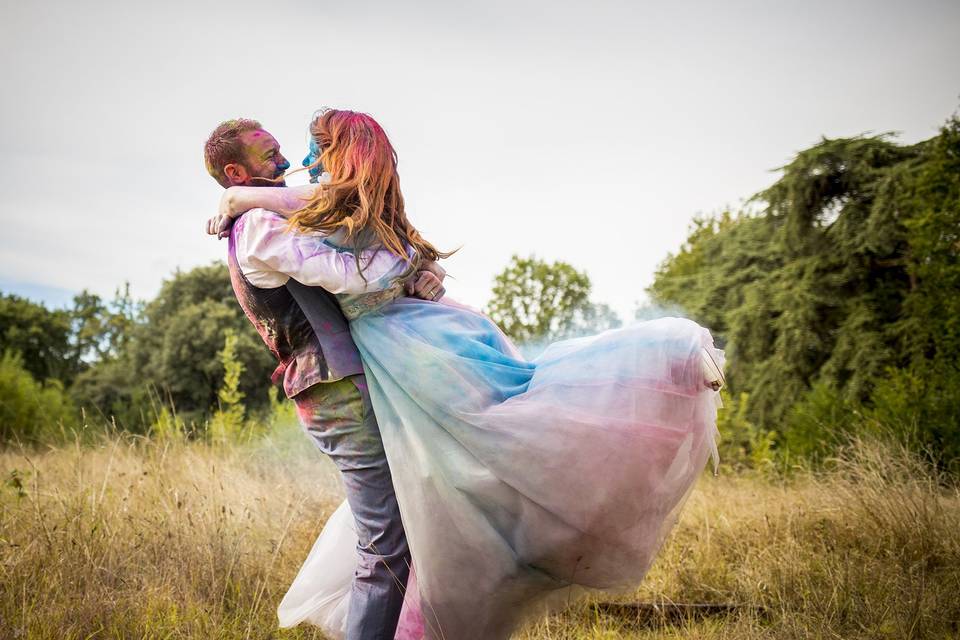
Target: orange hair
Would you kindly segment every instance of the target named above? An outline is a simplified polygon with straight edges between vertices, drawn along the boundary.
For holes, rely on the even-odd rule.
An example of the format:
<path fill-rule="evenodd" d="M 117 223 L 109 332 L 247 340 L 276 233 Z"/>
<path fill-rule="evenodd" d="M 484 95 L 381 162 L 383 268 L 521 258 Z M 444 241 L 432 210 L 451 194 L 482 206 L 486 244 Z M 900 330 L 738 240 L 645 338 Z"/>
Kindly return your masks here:
<path fill-rule="evenodd" d="M 330 176 L 330 182 L 321 184 L 315 196 L 290 217 L 290 225 L 301 230 L 329 233 L 345 228 L 347 240 L 353 240 L 354 249 L 361 249 L 374 238 L 392 253 L 407 260 L 413 268 L 423 261 L 434 261 L 452 254 L 439 251 L 420 234 L 407 219 L 397 171 L 397 156 L 383 129 L 371 116 L 353 111 L 329 109 L 318 114 L 310 124 L 310 133 L 322 150 L 319 162 Z M 407 256 L 406 246 L 412 247 L 416 254 L 413 261 Z"/>

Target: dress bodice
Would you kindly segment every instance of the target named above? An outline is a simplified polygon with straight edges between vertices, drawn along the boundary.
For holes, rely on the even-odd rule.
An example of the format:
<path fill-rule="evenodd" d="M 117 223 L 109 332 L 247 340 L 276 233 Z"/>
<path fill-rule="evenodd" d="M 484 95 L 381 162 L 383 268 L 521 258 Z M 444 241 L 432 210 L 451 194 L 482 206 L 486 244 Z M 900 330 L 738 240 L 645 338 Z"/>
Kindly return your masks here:
<path fill-rule="evenodd" d="M 365 314 L 385 306 L 394 300 L 404 295 L 404 288 L 402 284 L 396 284 L 388 288 L 366 293 L 354 294 L 338 294 L 336 298 L 344 315 L 349 322 Z"/>
<path fill-rule="evenodd" d="M 369 312 L 380 308 L 405 294 L 401 279 L 409 268 L 408 262 L 395 255 L 395 266 L 384 275 L 368 282 L 366 290 L 362 292 L 339 293 L 335 296 L 345 317 L 349 320 L 353 320 Z M 337 232 L 324 239 L 324 243 L 332 247 L 341 253 L 355 254 L 353 247 L 345 246 L 343 242 L 343 236 L 342 232 Z M 387 251 L 380 247 L 363 249 L 360 258 L 362 263 L 377 251 Z"/>

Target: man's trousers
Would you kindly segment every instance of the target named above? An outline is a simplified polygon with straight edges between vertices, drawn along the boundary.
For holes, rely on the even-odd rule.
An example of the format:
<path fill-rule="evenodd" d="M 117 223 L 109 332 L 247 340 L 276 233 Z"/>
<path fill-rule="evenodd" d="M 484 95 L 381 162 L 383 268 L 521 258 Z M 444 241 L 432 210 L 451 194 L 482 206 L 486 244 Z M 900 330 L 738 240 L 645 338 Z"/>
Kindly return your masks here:
<path fill-rule="evenodd" d="M 347 622 L 347 640 L 393 640 L 403 601 L 410 564 L 410 557 L 390 472 L 363 374 L 336 381 L 313 385 L 293 398 L 302 425 L 320 449 L 332 459 L 341 472 L 348 501 L 356 522 L 359 560 L 352 587 Z"/>

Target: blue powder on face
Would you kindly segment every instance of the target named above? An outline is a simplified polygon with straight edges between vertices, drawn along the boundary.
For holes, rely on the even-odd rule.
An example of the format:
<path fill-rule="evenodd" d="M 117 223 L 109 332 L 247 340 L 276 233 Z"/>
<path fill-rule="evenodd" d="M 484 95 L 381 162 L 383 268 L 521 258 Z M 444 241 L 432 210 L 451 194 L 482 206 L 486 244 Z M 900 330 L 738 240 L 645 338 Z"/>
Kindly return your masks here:
<path fill-rule="evenodd" d="M 321 149 L 314 139 L 311 136 L 309 143 L 309 150 L 307 155 L 302 162 L 302 166 L 306 167 L 312 164 L 318 160 L 321 154 Z M 318 164 L 317 165 L 309 169 L 310 181 L 312 183 L 316 183 L 323 171 L 322 165 Z"/>

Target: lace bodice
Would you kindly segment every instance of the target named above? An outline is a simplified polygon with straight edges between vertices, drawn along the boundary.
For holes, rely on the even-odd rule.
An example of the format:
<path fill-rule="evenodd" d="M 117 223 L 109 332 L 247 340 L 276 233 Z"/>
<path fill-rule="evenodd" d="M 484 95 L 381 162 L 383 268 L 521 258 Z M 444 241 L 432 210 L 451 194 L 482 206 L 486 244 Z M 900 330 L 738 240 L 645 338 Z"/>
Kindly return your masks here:
<path fill-rule="evenodd" d="M 340 294 L 336 296 L 345 317 L 349 320 L 353 320 L 365 314 L 385 306 L 405 294 L 403 284 L 396 284 L 386 289 L 360 294 Z"/>

